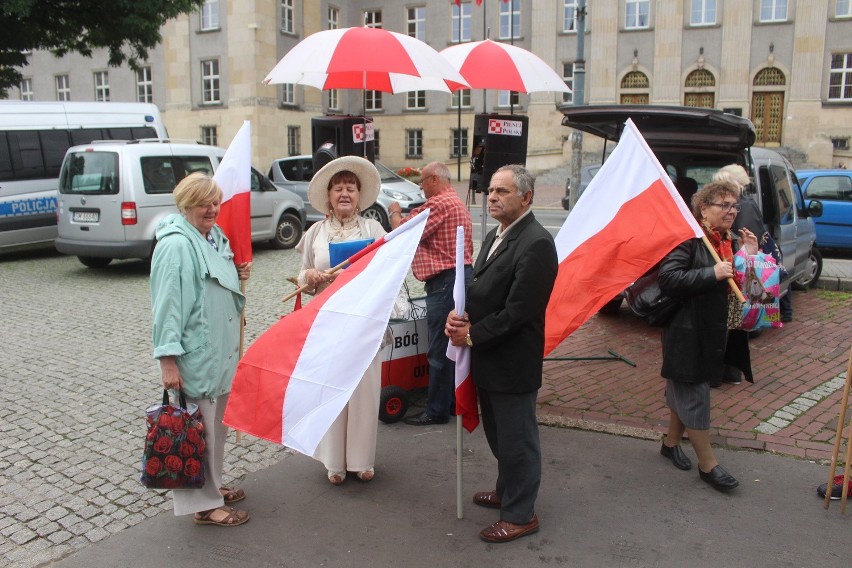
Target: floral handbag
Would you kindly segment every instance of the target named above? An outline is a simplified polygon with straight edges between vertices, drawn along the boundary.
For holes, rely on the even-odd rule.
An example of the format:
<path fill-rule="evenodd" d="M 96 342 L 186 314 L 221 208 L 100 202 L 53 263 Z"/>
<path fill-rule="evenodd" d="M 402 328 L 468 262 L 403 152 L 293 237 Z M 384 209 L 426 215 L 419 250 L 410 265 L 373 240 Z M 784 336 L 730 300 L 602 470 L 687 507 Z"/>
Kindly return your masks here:
<path fill-rule="evenodd" d="M 199 410 L 195 404 L 187 405 L 183 391 L 179 393 L 179 407 L 170 404 L 168 391 L 164 389 L 162 404 L 149 407 L 146 412 L 147 432 L 141 467 L 142 471 L 140 481 L 146 488 L 161 489 L 194 489 L 201 488 L 205 481 L 204 469 L 205 449 L 204 430 Z"/>

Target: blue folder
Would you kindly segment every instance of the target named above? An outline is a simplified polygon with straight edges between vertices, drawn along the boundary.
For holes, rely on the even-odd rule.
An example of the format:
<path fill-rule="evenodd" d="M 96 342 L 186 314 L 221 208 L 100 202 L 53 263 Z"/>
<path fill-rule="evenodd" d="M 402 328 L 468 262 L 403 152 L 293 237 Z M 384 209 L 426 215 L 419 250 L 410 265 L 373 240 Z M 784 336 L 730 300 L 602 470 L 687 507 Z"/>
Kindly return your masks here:
<path fill-rule="evenodd" d="M 374 242 L 375 239 L 372 238 L 368 239 L 364 239 L 329 243 L 329 254 L 331 267 L 334 267 Z"/>

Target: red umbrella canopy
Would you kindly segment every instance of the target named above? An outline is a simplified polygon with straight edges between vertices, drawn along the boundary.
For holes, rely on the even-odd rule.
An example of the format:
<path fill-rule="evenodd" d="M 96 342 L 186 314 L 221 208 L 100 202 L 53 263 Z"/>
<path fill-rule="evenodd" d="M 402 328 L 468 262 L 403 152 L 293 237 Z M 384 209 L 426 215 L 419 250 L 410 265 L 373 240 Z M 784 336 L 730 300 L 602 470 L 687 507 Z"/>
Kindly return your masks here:
<path fill-rule="evenodd" d="M 455 45 L 442 50 L 441 54 L 457 69 L 472 88 L 507 90 L 526 93 L 550 91 L 557 92 L 570 92 L 563 79 L 546 63 L 534 54 L 520 47 L 488 40 Z"/>
<path fill-rule="evenodd" d="M 417 90 L 439 90 L 447 92 L 468 87 L 460 73 L 427 44 L 412 37 L 378 28 L 361 27 L 321 31 L 306 37 L 281 59 L 265 79 L 264 83 L 288 83 L 308 85 L 325 90 L 334 89 L 367 89 L 393 93 Z"/>

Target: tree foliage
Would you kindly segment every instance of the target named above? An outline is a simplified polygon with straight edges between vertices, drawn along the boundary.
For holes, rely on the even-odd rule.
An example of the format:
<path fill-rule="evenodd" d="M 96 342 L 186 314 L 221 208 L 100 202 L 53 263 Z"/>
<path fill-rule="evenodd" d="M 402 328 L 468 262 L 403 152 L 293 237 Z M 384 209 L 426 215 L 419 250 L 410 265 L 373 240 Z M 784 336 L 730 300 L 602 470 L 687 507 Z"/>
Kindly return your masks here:
<path fill-rule="evenodd" d="M 154 48 L 161 40 L 160 29 L 166 21 L 179 15 L 197 10 L 205 0 L 1 0 L 0 5 L 0 66 L 0 96 L 4 96 L 10 87 L 19 85 L 22 78 L 21 69 L 28 64 L 26 52 L 33 50 L 48 50 L 60 57 L 72 51 L 90 57 L 94 49 L 108 48 L 110 66 L 118 66 L 125 62 L 133 69 L 148 58 L 148 50 Z"/>

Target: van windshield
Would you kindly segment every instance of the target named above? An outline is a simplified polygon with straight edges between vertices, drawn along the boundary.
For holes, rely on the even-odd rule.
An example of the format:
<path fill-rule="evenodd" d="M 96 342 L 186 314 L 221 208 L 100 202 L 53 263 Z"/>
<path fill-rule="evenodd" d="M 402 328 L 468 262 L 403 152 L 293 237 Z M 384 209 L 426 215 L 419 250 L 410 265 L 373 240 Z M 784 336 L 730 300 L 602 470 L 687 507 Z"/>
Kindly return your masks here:
<path fill-rule="evenodd" d="M 119 189 L 118 184 L 118 154 L 114 152 L 77 152 L 66 155 L 60 176 L 59 191 L 63 194 L 117 194 Z"/>

